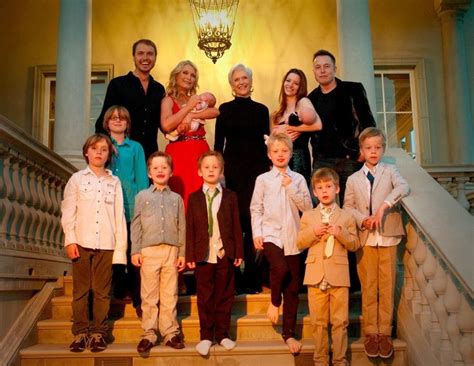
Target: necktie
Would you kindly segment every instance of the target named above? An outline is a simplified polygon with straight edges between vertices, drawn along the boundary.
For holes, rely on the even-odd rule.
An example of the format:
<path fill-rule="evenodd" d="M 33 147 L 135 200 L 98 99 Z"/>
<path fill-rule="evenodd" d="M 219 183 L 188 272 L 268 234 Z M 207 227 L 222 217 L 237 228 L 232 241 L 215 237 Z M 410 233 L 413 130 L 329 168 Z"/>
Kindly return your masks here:
<path fill-rule="evenodd" d="M 375 178 L 369 170 L 367 174 L 367 179 L 369 180 L 370 184 L 370 189 L 369 206 L 369 214 L 372 215 L 372 190 Z"/>
<path fill-rule="evenodd" d="M 218 194 L 219 194 L 219 190 L 217 188 L 212 196 L 212 198 L 209 194 L 209 190 L 207 190 L 205 194 L 208 202 L 208 228 L 209 238 L 211 238 L 213 234 L 213 222 L 212 205 L 213 201 Z"/>
<path fill-rule="evenodd" d="M 334 237 L 331 233 L 331 235 L 329 235 L 327 239 L 326 244 L 324 251 L 326 258 L 330 258 L 332 256 L 334 247 Z M 322 217 L 322 223 L 328 225 L 330 221 L 330 217 L 333 211 L 329 208 L 323 207 L 321 211 Z"/>

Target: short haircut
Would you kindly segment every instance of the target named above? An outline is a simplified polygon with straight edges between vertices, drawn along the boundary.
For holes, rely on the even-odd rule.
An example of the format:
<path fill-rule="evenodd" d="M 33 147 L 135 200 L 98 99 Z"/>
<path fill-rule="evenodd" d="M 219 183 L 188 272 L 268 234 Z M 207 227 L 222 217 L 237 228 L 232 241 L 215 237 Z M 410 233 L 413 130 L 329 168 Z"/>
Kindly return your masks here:
<path fill-rule="evenodd" d="M 232 79 L 234 72 L 239 71 L 244 71 L 247 75 L 251 83 L 253 79 L 253 74 L 252 70 L 248 67 L 241 63 L 234 65 L 230 70 L 228 74 L 228 80 L 230 84 L 232 83 Z"/>
<path fill-rule="evenodd" d="M 107 144 L 109 151 L 107 160 L 105 164 L 106 167 L 111 161 L 113 148 L 113 147 L 112 143 L 110 139 L 107 135 L 100 133 L 96 133 L 96 134 L 89 136 L 86 140 L 84 144 L 82 149 L 83 157 L 84 157 L 87 164 L 89 164 L 89 160 L 87 154 L 88 149 L 92 146 L 98 143 L 99 141 L 104 140 Z"/>
<path fill-rule="evenodd" d="M 287 134 L 283 133 L 272 133 L 269 137 L 266 143 L 267 145 L 267 151 L 270 152 L 271 146 L 277 142 L 279 142 L 284 143 L 290 150 L 291 153 L 293 150 L 293 143 L 291 139 Z"/>
<path fill-rule="evenodd" d="M 148 157 L 147 162 L 147 169 L 149 170 L 150 167 L 154 158 L 162 157 L 165 159 L 171 170 L 172 172 L 173 170 L 173 163 L 172 158 L 168 153 L 160 151 L 155 151 Z"/>
<path fill-rule="evenodd" d="M 339 176 L 336 171 L 330 168 L 324 167 L 316 170 L 312 175 L 311 180 L 311 184 L 314 190 L 315 185 L 320 182 L 331 181 L 333 181 L 336 186 L 339 187 L 339 180 L 340 182 Z"/>
<path fill-rule="evenodd" d="M 157 49 L 156 44 L 152 41 L 148 39 L 140 39 L 134 43 L 132 47 L 132 54 L 134 57 L 136 50 L 136 49 L 139 44 L 143 44 L 149 46 L 151 46 L 154 50 L 156 56 L 157 54 Z"/>
<path fill-rule="evenodd" d="M 377 136 L 382 138 L 383 146 L 384 150 L 386 147 L 386 139 L 385 135 L 382 130 L 379 129 L 375 127 L 367 127 L 360 133 L 359 138 L 359 146 L 362 147 L 363 142 L 368 138 L 373 137 L 377 137 Z"/>
<path fill-rule="evenodd" d="M 202 164 L 203 160 L 208 157 L 216 157 L 219 162 L 222 172 L 224 168 L 224 159 L 221 153 L 222 152 L 211 150 L 205 152 L 198 158 L 197 165 L 198 169 L 200 169 Z"/>
<path fill-rule="evenodd" d="M 126 120 L 127 122 L 127 127 L 125 131 L 125 136 L 129 136 L 131 128 L 131 118 L 129 112 L 125 107 L 118 105 L 114 105 L 107 109 L 107 110 L 104 115 L 103 122 L 103 126 L 104 130 L 108 132 L 110 135 L 110 131 L 108 123 L 113 114 L 116 110 L 120 118 Z"/>
<path fill-rule="evenodd" d="M 326 50 L 322 49 L 321 49 L 317 51 L 316 51 L 313 56 L 313 62 L 316 58 L 317 57 L 322 56 L 326 56 L 330 57 L 333 62 L 334 65 L 336 65 L 336 60 L 334 55 L 330 52 Z"/>

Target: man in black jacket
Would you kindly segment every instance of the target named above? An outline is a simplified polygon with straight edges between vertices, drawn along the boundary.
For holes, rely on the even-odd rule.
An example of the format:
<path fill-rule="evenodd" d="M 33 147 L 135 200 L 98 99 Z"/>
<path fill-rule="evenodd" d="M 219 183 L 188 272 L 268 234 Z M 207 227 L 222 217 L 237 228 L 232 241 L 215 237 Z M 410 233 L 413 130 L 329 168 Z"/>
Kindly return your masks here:
<path fill-rule="evenodd" d="M 320 84 L 308 95 L 323 123 L 323 128 L 311 137 L 314 170 L 323 167 L 333 168 L 340 175 L 340 205 L 343 205 L 345 186 L 348 176 L 361 168 L 362 164 L 359 154 L 358 137 L 359 133 L 367 127 L 375 126 L 375 121 L 369 105 L 364 87 L 361 83 L 342 81 L 335 77 L 336 71 L 336 64 L 335 57 L 329 52 L 325 50 L 318 50 L 313 57 L 313 70 L 316 81 Z"/>
<path fill-rule="evenodd" d="M 134 72 L 130 71 L 127 75 L 120 76 L 112 79 L 108 86 L 102 111 L 96 122 L 95 128 L 97 132 L 106 133 L 103 127 L 103 121 L 104 115 L 108 108 L 114 105 L 120 105 L 124 107 L 129 111 L 131 118 L 131 125 L 130 138 L 140 143 L 145 151 L 145 160 L 154 152 L 158 150 L 157 141 L 157 135 L 160 125 L 161 101 L 164 96 L 165 92 L 163 85 L 153 79 L 150 73 L 155 65 L 157 54 L 157 49 L 155 44 L 151 40 L 145 39 L 140 39 L 133 44 L 132 51 L 135 67 Z"/>

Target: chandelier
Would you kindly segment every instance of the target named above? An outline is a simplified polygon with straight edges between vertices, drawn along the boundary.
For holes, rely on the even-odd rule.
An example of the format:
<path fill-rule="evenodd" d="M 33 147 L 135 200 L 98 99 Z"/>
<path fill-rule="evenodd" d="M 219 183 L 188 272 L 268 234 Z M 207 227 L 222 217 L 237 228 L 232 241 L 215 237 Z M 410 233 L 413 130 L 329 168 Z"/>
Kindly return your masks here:
<path fill-rule="evenodd" d="M 231 38 L 233 31 L 236 12 L 238 6 L 239 0 L 189 0 L 193 15 L 194 22 L 198 38 L 198 47 L 205 52 L 206 56 L 216 63 L 217 59 L 223 56 L 225 50 L 229 49 L 231 45 Z"/>

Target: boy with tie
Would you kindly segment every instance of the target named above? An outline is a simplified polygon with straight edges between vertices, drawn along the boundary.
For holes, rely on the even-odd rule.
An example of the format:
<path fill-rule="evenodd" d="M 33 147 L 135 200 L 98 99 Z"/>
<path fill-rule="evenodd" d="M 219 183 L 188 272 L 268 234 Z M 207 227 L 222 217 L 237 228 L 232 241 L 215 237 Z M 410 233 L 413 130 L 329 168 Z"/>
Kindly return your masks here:
<path fill-rule="evenodd" d="M 359 236 L 362 247 L 357 253 L 357 267 L 362 289 L 362 300 L 363 330 L 365 334 L 364 346 L 366 354 L 370 357 L 376 357 L 389 358 L 393 352 L 393 346 L 391 338 L 394 301 L 394 291 L 396 274 L 397 246 L 405 232 L 397 203 L 409 193 L 409 187 L 406 181 L 400 174 L 395 166 L 383 163 L 381 159 L 385 151 L 386 139 L 382 131 L 374 127 L 370 127 L 361 132 L 359 139 L 360 152 L 365 160 L 364 166 L 358 171 L 349 177 L 347 182 L 344 203 L 344 208 L 350 211 L 355 218 L 359 229 Z"/>
<path fill-rule="evenodd" d="M 359 247 L 355 219 L 336 204 L 336 196 L 339 192 L 339 177 L 335 171 L 329 168 L 320 168 L 313 175 L 311 180 L 314 194 L 319 199 L 319 205 L 314 209 L 304 212 L 301 221 L 301 225 L 297 240 L 297 245 L 299 249 L 309 248 L 306 264 L 304 284 L 308 286 L 308 301 L 315 345 L 314 361 L 316 365 L 329 365 L 328 325 L 331 324 L 332 352 L 332 365 L 347 365 L 346 355 L 348 343 L 347 330 L 348 323 L 349 289 L 350 284 L 347 251 L 356 251 Z"/>
<path fill-rule="evenodd" d="M 219 182 L 224 170 L 224 161 L 220 152 L 208 151 L 201 155 L 198 161 L 198 174 L 202 177 L 204 182 L 202 188 L 189 196 L 186 219 L 186 260 L 188 267 L 195 270 L 198 310 L 200 325 L 200 340 L 195 349 L 203 356 L 208 355 L 213 340 L 228 350 L 234 349 L 236 343 L 229 338 L 231 311 L 234 298 L 234 266 L 238 267 L 242 264 L 243 252 L 242 234 L 239 219 L 239 213 L 236 193 L 222 187 Z"/>

